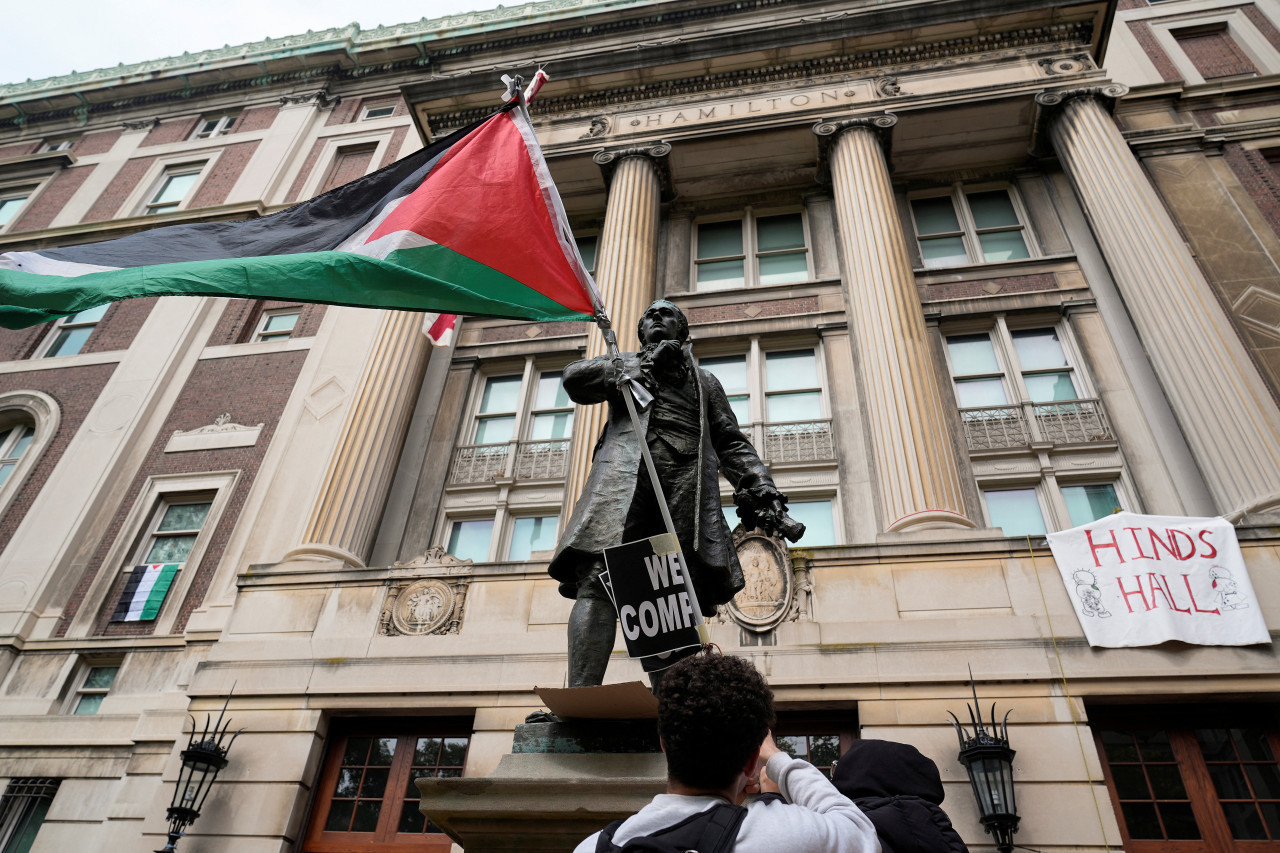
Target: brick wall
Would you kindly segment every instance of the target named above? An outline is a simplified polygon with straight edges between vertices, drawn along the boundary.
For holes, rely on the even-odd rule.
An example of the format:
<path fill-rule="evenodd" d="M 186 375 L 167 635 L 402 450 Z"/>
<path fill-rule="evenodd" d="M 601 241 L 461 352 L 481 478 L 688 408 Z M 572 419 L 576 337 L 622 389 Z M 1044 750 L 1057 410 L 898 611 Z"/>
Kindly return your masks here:
<path fill-rule="evenodd" d="M 1057 279 L 1053 274 L 1044 273 L 1022 276 L 1013 276 L 958 282 L 948 282 L 927 285 L 927 299 L 931 301 L 977 298 L 1002 294 L 1034 292 L 1059 289 Z"/>
<path fill-rule="evenodd" d="M 142 297 L 113 303 L 86 343 L 82 351 L 87 353 L 116 351 L 128 349 L 157 301 L 159 297 Z"/>
<path fill-rule="evenodd" d="M 1261 151 L 1245 149 L 1239 143 L 1229 143 L 1223 147 L 1223 157 L 1277 235 L 1280 235 L 1280 162 L 1274 163 Z"/>
<path fill-rule="evenodd" d="M 40 324 L 35 326 L 16 330 L 0 329 L 0 361 L 14 361 L 26 358 L 33 352 L 50 328 L 50 324 Z"/>
<path fill-rule="evenodd" d="M 360 99 L 347 98 L 341 101 L 330 113 L 325 122 L 325 127 L 343 124 L 352 121 L 358 116 L 361 103 Z"/>
<path fill-rule="evenodd" d="M 1197 29 L 1189 31 L 1172 30 L 1173 34 L 1179 45 L 1201 76 L 1207 80 L 1256 73 L 1256 68 L 1224 28 L 1209 30 Z"/>
<path fill-rule="evenodd" d="M 82 221 L 89 222 L 108 220 L 116 216 L 124 202 L 137 186 L 146 172 L 154 161 L 155 157 L 143 157 L 127 161 L 92 206 Z M 126 211 L 123 215 L 130 215 L 133 211 Z"/>
<path fill-rule="evenodd" d="M 386 152 L 378 168 L 383 168 L 396 161 L 399 157 L 399 153 L 403 144 L 408 131 L 408 126 L 398 128 L 394 131 Z"/>
<path fill-rule="evenodd" d="M 744 303 L 734 303 L 689 309 L 686 314 L 691 325 L 714 322 L 737 321 L 752 318 L 806 314 L 816 314 L 819 309 L 817 296 Z"/>
<path fill-rule="evenodd" d="M 1267 39 L 1271 46 L 1280 50 L 1280 30 L 1254 3 L 1243 6 L 1243 12 L 1263 37 Z"/>
<path fill-rule="evenodd" d="M 195 130 L 196 126 L 199 121 L 199 116 L 163 121 L 151 129 L 139 146 L 146 147 L 183 141 L 189 138 Z"/>
<path fill-rule="evenodd" d="M 1124 11 L 1137 8 L 1142 8 L 1148 5 L 1146 0 L 1120 0 L 1117 7 L 1118 11 Z"/>
<path fill-rule="evenodd" d="M 267 129 L 272 125 L 280 110 L 279 104 L 270 106 L 258 107 L 245 110 L 239 117 L 231 129 L 231 133 L 241 133 Z"/>
<path fill-rule="evenodd" d="M 86 134 L 74 143 L 71 152 L 77 156 L 86 156 L 107 153 L 124 132 L 119 129 L 114 129 Z"/>
<path fill-rule="evenodd" d="M 228 145 L 223 151 L 211 173 L 204 179 L 188 207 L 192 208 L 209 207 L 224 203 L 232 188 L 243 172 L 260 142 L 256 141 Z"/>
<path fill-rule="evenodd" d="M 1181 75 L 1165 52 L 1156 41 L 1155 37 L 1146 21 L 1129 21 L 1128 25 L 1136 40 L 1151 60 L 1164 81 L 1176 81 L 1181 79 Z"/>
<path fill-rule="evenodd" d="M 246 342 L 253 333 L 263 312 L 280 308 L 297 307 L 301 309 L 299 320 L 289 338 L 314 336 L 327 306 L 315 304 L 270 300 L 232 299 L 228 302 L 218 323 L 211 335 L 207 345 L 214 346 Z"/>
<path fill-rule="evenodd" d="M 181 633 L 191 612 L 200 605 L 234 528 L 305 358 L 306 352 L 285 352 L 249 357 L 214 359 L 198 362 L 184 387 L 94 553 L 64 611 L 57 635 L 65 635 L 99 569 L 111 570 L 116 576 L 97 616 L 95 633 L 108 636 L 135 636 L 152 634 L 154 623 L 112 623 L 108 621 L 118 599 L 127 566 L 103 566 L 109 550 L 121 533 L 125 520 L 141 496 L 150 477 L 168 474 L 188 474 L 239 469 L 242 473 L 198 566 L 187 566 L 182 570 L 195 572 L 187 597 L 183 600 L 175 631 Z M 175 430 L 188 430 L 209 424 L 226 411 L 235 423 L 251 425 L 261 422 L 265 424 L 255 446 L 168 454 L 162 451 Z"/>
<path fill-rule="evenodd" d="M 39 195 L 26 209 L 14 224 L 13 229 L 17 231 L 30 231 L 48 227 L 55 217 L 63 208 L 93 170 L 95 166 L 78 166 L 62 170 L 50 182 Z"/>
<path fill-rule="evenodd" d="M 318 195 L 361 177 L 368 173 L 369 167 L 376 150 L 375 144 L 363 144 L 346 149 L 339 148 L 335 155 L 333 163 L 318 190 Z"/>
<path fill-rule="evenodd" d="M 12 537 L 71 441 L 80 429 L 87 414 L 115 369 L 114 363 L 20 373 L 0 374 L 0 392 L 41 391 L 53 398 L 59 404 L 60 418 L 58 431 L 0 519 L 0 551 L 7 547 Z"/>
<path fill-rule="evenodd" d="M 28 142 L 4 146 L 0 146 L 0 160 L 23 156 L 34 153 L 37 151 L 41 144 L 41 140 L 32 140 Z"/>
<path fill-rule="evenodd" d="M 317 162 L 324 147 L 326 140 L 318 139 L 314 143 L 306 158 L 285 199 L 285 203 L 291 203 L 299 199 L 301 192 Z"/>

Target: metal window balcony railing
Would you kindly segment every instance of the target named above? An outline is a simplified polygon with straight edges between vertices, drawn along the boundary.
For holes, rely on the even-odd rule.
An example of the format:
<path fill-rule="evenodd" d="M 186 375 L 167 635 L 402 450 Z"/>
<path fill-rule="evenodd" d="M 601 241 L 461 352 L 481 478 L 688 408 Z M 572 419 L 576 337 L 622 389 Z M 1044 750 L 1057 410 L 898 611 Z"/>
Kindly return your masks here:
<path fill-rule="evenodd" d="M 1034 443 L 1046 443 L 1052 445 L 1066 445 L 1115 440 L 1100 399 L 1079 399 L 1047 403 L 1025 403 L 1018 405 L 960 409 L 967 442 L 971 451 L 991 450 L 1029 446 Z"/>
<path fill-rule="evenodd" d="M 567 469 L 571 439 L 552 439 L 546 440 L 510 442 L 505 444 L 458 446 L 455 451 L 449 480 L 450 484 L 471 484 L 482 483 L 505 477 L 520 480 L 560 479 L 564 477 Z"/>
<path fill-rule="evenodd" d="M 753 441 L 765 461 L 772 463 L 810 462 L 835 460 L 834 441 L 830 419 L 808 421 L 756 424 L 750 426 Z"/>

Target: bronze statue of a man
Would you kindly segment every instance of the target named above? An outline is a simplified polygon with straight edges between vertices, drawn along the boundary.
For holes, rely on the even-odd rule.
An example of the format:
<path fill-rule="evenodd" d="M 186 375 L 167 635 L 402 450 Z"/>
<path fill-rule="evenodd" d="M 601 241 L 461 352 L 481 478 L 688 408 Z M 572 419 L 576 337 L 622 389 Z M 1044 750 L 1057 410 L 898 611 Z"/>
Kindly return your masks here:
<path fill-rule="evenodd" d="M 694 366 L 687 345 L 690 327 L 682 311 L 669 301 L 657 300 L 641 315 L 637 331 L 643 349 L 622 355 L 623 371 L 651 391 L 655 401 L 639 414 L 640 427 L 652 455 L 701 608 L 707 617 L 744 586 L 743 575 L 720 505 L 717 471 L 735 487 L 735 500 L 747 520 L 773 533 L 784 522 L 785 496 L 778 492 L 765 465 L 740 429 L 721 385 L 712 374 Z M 569 623 L 569 687 L 601 685 L 615 639 L 617 615 L 598 576 L 605 567 L 602 552 L 606 548 L 666 532 L 648 474 L 644 468 L 638 436 L 619 392 L 617 370 L 609 355 L 570 364 L 563 372 L 563 385 L 571 400 L 580 404 L 610 403 L 609 422 L 597 443 L 588 480 L 558 543 L 549 571 L 560 584 L 560 594 L 575 600 Z"/>

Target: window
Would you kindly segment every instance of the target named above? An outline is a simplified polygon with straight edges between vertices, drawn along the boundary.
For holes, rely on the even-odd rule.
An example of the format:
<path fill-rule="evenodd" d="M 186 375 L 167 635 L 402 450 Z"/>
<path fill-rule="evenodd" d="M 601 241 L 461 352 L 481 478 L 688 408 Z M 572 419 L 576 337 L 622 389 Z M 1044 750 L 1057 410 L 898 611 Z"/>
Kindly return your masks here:
<path fill-rule="evenodd" d="M 140 213 L 146 215 L 172 212 L 181 209 L 197 182 L 204 167 L 203 162 L 170 167 L 164 171 Z"/>
<path fill-rule="evenodd" d="M 46 140 L 42 145 L 40 151 L 44 153 L 64 151 L 70 150 L 74 145 L 78 138 L 73 136 L 72 137 L 54 138 Z"/>
<path fill-rule="evenodd" d="M 496 476 L 510 476 L 522 480 L 563 478 L 572 435 L 574 408 L 561 384 L 561 372 L 557 370 L 540 370 L 528 359 L 522 373 L 485 376 L 479 389 L 474 418 L 467 431 L 470 443 L 457 448 L 450 477 L 450 484 L 489 482 Z"/>
<path fill-rule="evenodd" d="M 304 853 L 334 853 L 355 849 L 371 851 L 383 850 L 450 851 L 451 840 L 420 813 L 416 777 L 454 778 L 463 776 L 469 743 L 469 722 L 445 720 L 433 721 L 391 720 L 374 727 L 334 726 L 339 733 L 329 747 L 317 787 L 317 799 L 303 847 Z"/>
<path fill-rule="evenodd" d="M 593 276 L 595 275 L 597 258 L 598 244 L 598 236 L 594 235 L 579 237 L 575 237 L 575 241 L 579 254 L 582 259 L 586 271 Z"/>
<path fill-rule="evenodd" d="M 18 423 L 0 431 L 0 486 L 7 482 L 34 440 L 36 431 L 32 425 L 25 423 Z"/>
<path fill-rule="evenodd" d="M 43 348 L 42 357 L 46 358 L 73 355 L 80 353 L 96 326 L 110 307 L 110 303 L 90 308 L 62 318 L 55 322 Z"/>
<path fill-rule="evenodd" d="M 780 749 L 793 757 L 807 760 L 830 778 L 840 756 L 851 747 L 856 739 L 857 723 L 855 713 L 850 711 L 846 713 L 779 712 L 774 734 L 776 742 Z"/>
<path fill-rule="evenodd" d="M 193 550 L 213 502 L 213 495 L 175 496 L 164 496 L 159 503 L 142 535 L 140 545 L 135 554 L 133 569 L 128 573 L 122 592 L 111 618 L 112 622 L 152 621 L 157 618 L 171 586 Z"/>
<path fill-rule="evenodd" d="M 1188 59 L 1205 80 L 1227 77 L 1257 76 L 1257 68 L 1228 32 L 1228 24 L 1224 21 L 1170 30 L 1171 34 Z"/>
<path fill-rule="evenodd" d="M 380 102 L 363 106 L 359 119 L 361 121 L 372 120 L 391 117 L 394 113 L 396 108 L 395 102 Z"/>
<path fill-rule="evenodd" d="M 239 111 L 207 114 L 201 117 L 190 139 L 195 140 L 212 138 L 227 134 L 239 115 Z"/>
<path fill-rule="evenodd" d="M 703 222 L 696 225 L 693 281 L 695 290 L 715 290 L 805 282 L 811 279 L 804 218 L 802 212 L 758 215 L 749 209 L 744 217 L 721 221 Z"/>
<path fill-rule="evenodd" d="M 809 348 L 754 352 L 745 355 L 715 356 L 699 359 L 699 366 L 711 373 L 721 382 L 735 415 L 742 426 L 761 421 L 769 423 L 821 419 L 824 415 L 822 386 L 816 349 Z"/>
<path fill-rule="evenodd" d="M 807 527 L 805 533 L 798 547 L 812 547 L 827 546 L 839 544 L 837 540 L 832 500 L 801 500 L 788 500 L 787 514 Z M 740 522 L 735 504 L 730 503 L 722 506 L 722 513 L 729 529 L 733 530 Z"/>
<path fill-rule="evenodd" d="M 266 341 L 287 339 L 291 337 L 299 319 L 301 313 L 300 309 L 283 309 L 264 312 L 260 320 L 253 339 L 257 341 Z"/>
<path fill-rule="evenodd" d="M 1093 727 L 1099 753 L 1103 758 L 1104 776 L 1121 826 L 1125 849 L 1137 853 L 1174 853 L 1191 850 L 1225 853 L 1243 849 L 1274 850 L 1280 841 L 1280 738 L 1275 707 L 1262 708 L 1183 706 L 1175 710 L 1145 707 L 1140 711 L 1100 709 Z M 1240 842 L 1265 842 L 1260 845 L 1247 845 Z"/>
<path fill-rule="evenodd" d="M 74 693 L 69 707 L 73 715 L 92 715 L 96 714 L 114 682 L 120 667 L 118 663 L 86 666 L 79 687 Z"/>
<path fill-rule="evenodd" d="M 35 188 L 29 187 L 22 188 L 0 189 L 0 229 L 4 228 L 16 220 L 17 216 L 33 193 Z"/>
<path fill-rule="evenodd" d="M 557 539 L 558 515 L 517 517 L 513 519 L 511 540 L 509 545 L 507 559 L 511 561 L 526 561 L 531 559 L 533 552 L 554 550 Z"/>
<path fill-rule="evenodd" d="M 471 560 L 475 562 L 488 562 L 494 524 L 494 518 L 480 519 L 454 520 L 451 524 L 446 551 L 461 560 Z"/>
<path fill-rule="evenodd" d="M 60 785 L 60 779 L 21 777 L 10 780 L 0 798 L 0 853 L 29 853 Z"/>
<path fill-rule="evenodd" d="M 1028 237 L 1016 198 L 1009 188 L 965 190 L 957 183 L 948 194 L 932 194 L 911 198 L 910 203 L 920 254 L 925 268 L 934 268 L 1015 260 L 1031 257 L 1032 242 Z"/>

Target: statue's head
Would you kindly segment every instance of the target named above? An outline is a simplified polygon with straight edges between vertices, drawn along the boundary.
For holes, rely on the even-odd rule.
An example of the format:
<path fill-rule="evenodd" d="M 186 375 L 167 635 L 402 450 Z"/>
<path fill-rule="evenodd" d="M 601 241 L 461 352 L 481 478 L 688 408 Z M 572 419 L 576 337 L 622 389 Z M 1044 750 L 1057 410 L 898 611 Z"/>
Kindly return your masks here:
<path fill-rule="evenodd" d="M 689 339 L 689 325 L 686 317 L 679 307 L 669 301 L 661 299 L 653 302 L 640 317 L 637 327 L 637 335 L 642 345 L 658 342 L 664 340 L 676 340 L 683 343 Z"/>

